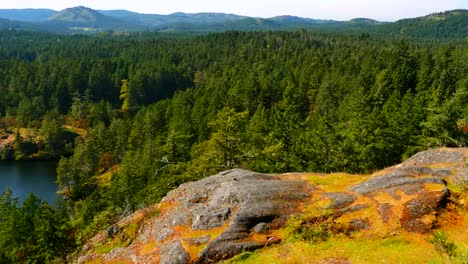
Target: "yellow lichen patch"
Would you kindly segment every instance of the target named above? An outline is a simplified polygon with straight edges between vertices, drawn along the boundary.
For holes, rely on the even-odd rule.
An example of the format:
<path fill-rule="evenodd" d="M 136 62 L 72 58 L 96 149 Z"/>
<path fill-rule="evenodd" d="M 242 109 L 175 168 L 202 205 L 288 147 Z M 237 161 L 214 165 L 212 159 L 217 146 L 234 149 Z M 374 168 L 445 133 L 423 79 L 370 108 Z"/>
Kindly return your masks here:
<path fill-rule="evenodd" d="M 405 191 L 399 190 L 395 190 L 395 193 L 399 198 L 400 196 L 399 200 L 400 204 L 403 204 L 411 200 L 415 199 L 418 195 L 416 194 L 411 194 L 409 195 L 404 192 Z"/>
<path fill-rule="evenodd" d="M 140 210 L 136 212 L 133 214 L 129 224 L 133 223 L 137 223 L 139 224 L 144 220 L 153 212 L 157 212 L 158 208 L 156 207 L 149 207 L 151 208 L 147 208 L 147 210 Z M 127 224 L 129 223 L 124 223 Z"/>
<path fill-rule="evenodd" d="M 435 169 L 446 169 L 452 167 L 460 166 L 460 164 L 458 163 L 436 163 L 432 164 L 428 164 L 424 166 Z"/>
<path fill-rule="evenodd" d="M 374 200 L 372 198 L 360 195 L 357 195 L 357 198 L 352 205 L 363 204 L 369 204 L 374 203 Z"/>
<path fill-rule="evenodd" d="M 398 207 L 411 200 L 417 197 L 417 195 L 416 194 L 408 195 L 404 192 L 400 190 L 395 190 L 393 195 L 392 195 L 388 192 L 383 191 L 381 192 L 376 192 L 372 194 L 372 198 L 376 203 L 381 204 L 387 203 L 388 204 Z"/>
<path fill-rule="evenodd" d="M 344 230 L 354 231 L 352 230 L 356 227 L 351 226 L 353 222 L 360 221 L 364 224 L 363 229 L 360 230 L 353 233 L 352 236 L 357 239 L 361 238 L 376 237 L 382 237 L 394 232 L 395 228 L 394 226 L 384 222 L 379 215 L 375 206 L 370 206 L 370 207 L 357 211 L 345 214 L 338 218 L 335 222 L 341 225 Z"/>
<path fill-rule="evenodd" d="M 150 243 L 146 243 L 138 247 L 139 251 L 139 255 L 143 256 L 146 255 L 156 253 L 158 252 L 158 248 L 155 243 L 151 242 Z"/>
<path fill-rule="evenodd" d="M 387 203 L 396 206 L 401 205 L 417 197 L 416 193 L 412 195 L 407 195 L 404 191 L 400 190 L 395 190 L 393 195 L 392 196 L 389 192 L 383 191 L 373 193 L 372 196 L 373 200 L 381 204 L 383 203 Z"/>
<path fill-rule="evenodd" d="M 328 192 L 336 192 L 345 191 L 352 186 L 362 182 L 366 180 L 371 176 L 367 175 L 353 175 L 345 173 L 335 173 L 327 175 L 312 175 L 306 178 L 309 182 L 321 190 Z"/>
<path fill-rule="evenodd" d="M 425 184 L 424 185 L 424 189 L 427 191 L 431 191 L 438 192 L 444 190 L 446 188 L 444 184 L 427 183 Z"/>
<path fill-rule="evenodd" d="M 386 192 L 376 192 L 372 197 L 374 200 L 380 204 L 387 203 L 391 205 L 401 204 L 401 201 L 394 198 L 393 196 Z"/>
<path fill-rule="evenodd" d="M 194 245 L 190 244 L 185 241 L 182 241 L 182 246 L 187 253 L 189 254 L 190 258 L 193 262 L 197 261 L 201 252 L 206 246 L 206 244 L 202 244 Z"/>
<path fill-rule="evenodd" d="M 230 223 L 227 223 L 222 226 L 213 228 L 208 230 L 195 230 L 183 233 L 181 237 L 184 238 L 199 238 L 208 235 L 213 239 L 220 235 L 223 232 L 228 228 L 229 224 Z"/>
<path fill-rule="evenodd" d="M 129 260 L 110 260 L 112 261 L 107 261 L 104 263 L 109 264 L 134 264 L 134 262 Z"/>
<path fill-rule="evenodd" d="M 100 255 L 94 255 L 92 259 L 90 260 L 85 261 L 86 264 L 101 264 L 103 263 L 104 255 L 98 254 Z"/>
<path fill-rule="evenodd" d="M 170 211 L 176 207 L 177 205 L 177 203 L 173 201 L 169 200 L 171 201 L 167 201 L 159 203 L 158 206 L 159 210 L 161 215 L 165 215 L 166 213 L 166 212 Z"/>
<path fill-rule="evenodd" d="M 207 230 L 192 230 L 188 227 L 184 226 L 180 226 L 176 227 L 175 233 L 179 234 L 179 237 L 181 237 L 182 245 L 187 253 L 189 254 L 192 260 L 196 260 L 198 257 L 201 251 L 205 248 L 209 241 L 213 240 L 217 237 L 227 229 L 229 225 L 227 222 L 225 225 Z M 208 242 L 198 244 L 190 243 L 190 240 L 209 236 Z"/>
<path fill-rule="evenodd" d="M 453 148 L 443 147 L 439 149 L 442 151 L 453 152 L 463 153 L 468 155 L 468 149 Z"/>
<path fill-rule="evenodd" d="M 191 228 L 189 226 L 183 225 L 179 225 L 174 227 L 173 226 L 174 236 L 178 237 L 182 237 L 187 234 L 191 232 Z"/>

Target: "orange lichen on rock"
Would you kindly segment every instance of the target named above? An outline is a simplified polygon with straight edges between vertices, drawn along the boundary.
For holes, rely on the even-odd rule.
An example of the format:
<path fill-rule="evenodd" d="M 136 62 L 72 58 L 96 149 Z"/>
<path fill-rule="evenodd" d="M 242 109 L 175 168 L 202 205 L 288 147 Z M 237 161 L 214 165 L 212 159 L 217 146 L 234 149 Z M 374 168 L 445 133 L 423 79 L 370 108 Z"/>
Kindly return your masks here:
<path fill-rule="evenodd" d="M 352 175 L 344 173 L 325 174 L 307 173 L 264 174 L 238 169 L 226 171 L 199 181 L 183 184 L 166 196 L 160 204 L 138 211 L 117 223 L 115 228 L 100 233 L 86 245 L 79 259 L 79 263 L 152 263 L 204 263 L 221 261 L 246 251 L 251 251 L 287 241 L 287 236 L 296 231 L 310 228 L 308 236 L 319 235 L 326 236 L 322 231 L 339 233 L 348 239 L 381 239 L 399 234 L 403 236 L 421 236 L 420 243 L 432 229 L 443 226 L 462 231 L 456 233 L 468 242 L 466 205 L 468 180 L 466 164 L 468 149 L 455 149 L 441 148 L 418 153 L 401 164 L 369 175 Z M 136 236 L 131 242 L 111 249 L 119 233 L 128 232 Z M 100 253 L 95 250 L 99 245 L 108 253 Z M 457 186 L 458 193 L 448 189 L 452 186 Z M 337 258 L 347 262 L 347 257 Z M 431 246 L 426 240 L 424 246 Z M 115 233 L 110 239 L 109 233 Z"/>

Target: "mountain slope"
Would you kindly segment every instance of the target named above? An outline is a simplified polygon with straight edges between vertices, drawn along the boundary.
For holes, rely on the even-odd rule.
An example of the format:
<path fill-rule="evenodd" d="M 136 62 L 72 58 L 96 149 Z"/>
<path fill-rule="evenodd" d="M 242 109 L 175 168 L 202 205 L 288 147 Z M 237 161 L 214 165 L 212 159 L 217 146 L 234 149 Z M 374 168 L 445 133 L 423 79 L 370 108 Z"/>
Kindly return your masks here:
<path fill-rule="evenodd" d="M 208 24 L 223 23 L 229 21 L 234 21 L 239 20 L 245 18 L 244 16 L 240 16 L 231 14 L 219 13 L 198 13 L 192 14 L 179 12 L 167 15 L 149 14 L 142 14 L 128 11 L 124 10 L 99 10 L 100 13 L 109 16 L 117 18 L 123 20 L 135 23 L 144 26 L 153 27 L 182 24 Z"/>
<path fill-rule="evenodd" d="M 31 23 L 19 21 L 16 21 L 5 19 L 0 18 L 0 30 L 16 30 L 33 31 L 37 31 L 39 27 Z"/>
<path fill-rule="evenodd" d="M 0 9 L 0 18 L 19 21 L 26 22 L 38 22 L 47 21 L 49 17 L 50 17 L 56 13 L 58 12 L 50 9 Z"/>
<path fill-rule="evenodd" d="M 426 16 L 408 19 L 404 19 L 375 28 L 377 32 L 379 32 L 396 36 L 421 37 L 426 37 L 430 36 L 436 38 L 464 38 L 468 36 L 468 10 L 454 10 L 446 12 L 431 14 Z"/>
<path fill-rule="evenodd" d="M 86 30 L 92 30 L 97 31 L 108 30 L 131 31 L 141 30 L 141 28 L 134 24 L 112 17 L 104 15 L 92 9 L 81 6 L 77 7 L 65 9 L 55 14 L 48 18 L 48 21 L 43 24 L 52 28 L 58 29 L 75 31 Z"/>
<path fill-rule="evenodd" d="M 265 19 L 261 18 L 248 17 L 219 13 L 199 13 L 195 14 L 177 13 L 166 15 L 141 14 L 122 10 L 113 10 L 109 11 L 98 11 L 103 14 L 131 22 L 146 26 L 156 31 L 171 32 L 216 32 L 230 30 L 253 31 L 276 30 L 289 30 L 306 29 L 331 32 L 352 32 L 356 33 L 367 32 L 383 35 L 434 38 L 464 38 L 468 33 L 468 10 L 456 10 L 444 12 L 416 18 L 400 20 L 396 22 L 382 22 L 366 18 L 358 18 L 347 21 L 321 20 L 284 15 Z"/>

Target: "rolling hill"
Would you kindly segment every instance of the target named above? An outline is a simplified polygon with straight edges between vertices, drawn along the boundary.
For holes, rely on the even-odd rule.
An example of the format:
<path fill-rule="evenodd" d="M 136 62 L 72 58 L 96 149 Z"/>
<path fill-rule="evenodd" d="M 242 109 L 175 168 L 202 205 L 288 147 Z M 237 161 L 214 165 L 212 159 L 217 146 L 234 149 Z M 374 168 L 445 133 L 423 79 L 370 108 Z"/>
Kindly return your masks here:
<path fill-rule="evenodd" d="M 175 13 L 167 15 L 153 14 L 144 14 L 123 10 L 95 10 L 81 6 L 63 10 L 59 12 L 48 9 L 8 9 L 0 10 L 0 18 L 5 19 L 0 22 L 1 29 L 29 30 L 62 33 L 93 33 L 105 31 L 133 32 L 140 31 L 190 33 L 200 34 L 198 33 L 218 32 L 231 30 L 250 31 L 281 30 L 292 30 L 303 29 L 327 32 L 368 33 L 379 35 L 399 37 L 434 38 L 465 38 L 468 33 L 468 10 L 456 10 L 433 14 L 416 18 L 404 19 L 394 22 L 382 22 L 366 18 L 356 18 L 348 21 L 322 20 L 285 15 L 269 18 L 246 17 L 233 14 L 217 13 Z"/>
<path fill-rule="evenodd" d="M 49 17 L 47 21 L 43 23 L 43 26 L 55 29 L 59 31 L 61 29 L 65 31 L 101 31 L 105 30 L 128 31 L 144 30 L 138 26 L 138 25 L 112 17 L 104 15 L 92 9 L 81 6 L 77 7 L 65 9 Z"/>
<path fill-rule="evenodd" d="M 422 37 L 431 36 L 435 38 L 466 38 L 468 35 L 468 10 L 454 10 L 440 13 L 436 13 L 421 17 L 409 19 L 403 19 L 384 26 L 379 26 L 375 28 L 385 34 L 397 36 Z"/>
<path fill-rule="evenodd" d="M 37 22 L 46 21 L 53 15 L 57 13 L 58 12 L 50 9 L 0 9 L 0 18 L 11 20 L 14 20 L 24 22 Z"/>
<path fill-rule="evenodd" d="M 235 21 L 240 20 L 247 17 L 232 14 L 218 13 L 196 13 L 192 14 L 179 12 L 168 15 L 148 14 L 143 14 L 132 12 L 125 10 L 99 10 L 98 12 L 105 15 L 141 25 L 142 26 L 152 27 L 156 27 L 171 24 L 189 23 L 190 24 L 207 24 L 222 23 L 228 21 Z"/>

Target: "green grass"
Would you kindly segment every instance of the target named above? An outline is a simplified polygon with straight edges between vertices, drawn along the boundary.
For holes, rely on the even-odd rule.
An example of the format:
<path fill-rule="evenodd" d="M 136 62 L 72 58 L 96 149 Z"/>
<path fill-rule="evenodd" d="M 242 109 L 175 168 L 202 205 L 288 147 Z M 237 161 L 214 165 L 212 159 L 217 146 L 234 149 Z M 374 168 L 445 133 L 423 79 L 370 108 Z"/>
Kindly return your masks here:
<path fill-rule="evenodd" d="M 225 263 L 233 263 L 258 264 L 264 263 L 279 264 L 312 263 L 317 263 L 324 260 L 347 260 L 354 264 L 367 263 L 444 263 L 444 259 L 432 248 L 430 244 L 422 239 L 411 241 L 402 236 L 398 236 L 385 239 L 362 239 L 356 240 L 350 239 L 344 236 L 338 236 L 320 243 L 310 243 L 302 241 L 292 241 L 271 247 L 259 250 L 253 253 L 244 253 Z"/>

